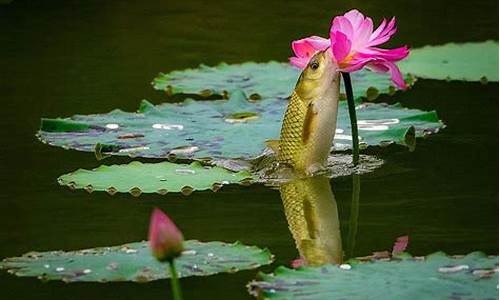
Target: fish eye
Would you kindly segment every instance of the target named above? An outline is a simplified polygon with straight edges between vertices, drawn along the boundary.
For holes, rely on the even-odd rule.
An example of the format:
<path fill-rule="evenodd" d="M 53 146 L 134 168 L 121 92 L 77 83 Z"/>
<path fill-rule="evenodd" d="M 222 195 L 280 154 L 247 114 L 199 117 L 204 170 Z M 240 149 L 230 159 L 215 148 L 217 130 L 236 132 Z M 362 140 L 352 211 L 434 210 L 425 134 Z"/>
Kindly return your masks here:
<path fill-rule="evenodd" d="M 310 68 L 313 70 L 317 70 L 319 67 L 319 63 L 317 61 L 313 61 L 312 63 L 311 61 Z"/>

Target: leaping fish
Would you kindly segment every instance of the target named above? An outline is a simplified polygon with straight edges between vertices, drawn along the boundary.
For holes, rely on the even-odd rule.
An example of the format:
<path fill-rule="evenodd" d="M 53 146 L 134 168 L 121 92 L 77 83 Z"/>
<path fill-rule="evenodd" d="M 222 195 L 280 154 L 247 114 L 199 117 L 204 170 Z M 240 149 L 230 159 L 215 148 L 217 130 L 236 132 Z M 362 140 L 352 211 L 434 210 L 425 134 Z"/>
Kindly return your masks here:
<path fill-rule="evenodd" d="M 267 141 L 268 146 L 272 148 L 277 154 L 279 163 L 288 165 L 300 174 L 310 175 L 324 168 L 331 148 L 336 128 L 340 83 L 340 73 L 334 62 L 331 50 L 328 49 L 315 54 L 301 74 L 289 101 L 282 126 L 279 140 Z"/>

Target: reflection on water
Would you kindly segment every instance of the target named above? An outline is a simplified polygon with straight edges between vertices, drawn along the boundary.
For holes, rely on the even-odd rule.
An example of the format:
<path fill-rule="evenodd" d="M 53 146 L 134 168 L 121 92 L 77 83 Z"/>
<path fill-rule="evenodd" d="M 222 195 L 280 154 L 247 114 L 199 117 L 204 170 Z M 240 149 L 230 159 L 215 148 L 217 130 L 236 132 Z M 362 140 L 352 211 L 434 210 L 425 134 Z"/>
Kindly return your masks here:
<path fill-rule="evenodd" d="M 286 218 L 301 258 L 305 261 L 306 264 L 315 266 L 327 263 L 341 263 L 343 258 L 342 244 L 337 204 L 328 178 L 324 176 L 315 176 L 301 179 L 289 182 L 280 186 L 280 192 L 284 207 Z"/>
<path fill-rule="evenodd" d="M 360 184 L 360 175 L 354 174 L 352 177 L 352 189 L 351 204 L 351 208 L 349 222 L 349 230 L 347 240 L 346 252 L 345 253 L 347 258 L 351 258 L 354 257 L 354 250 L 357 232 L 358 232 L 358 226 L 359 206 Z"/>

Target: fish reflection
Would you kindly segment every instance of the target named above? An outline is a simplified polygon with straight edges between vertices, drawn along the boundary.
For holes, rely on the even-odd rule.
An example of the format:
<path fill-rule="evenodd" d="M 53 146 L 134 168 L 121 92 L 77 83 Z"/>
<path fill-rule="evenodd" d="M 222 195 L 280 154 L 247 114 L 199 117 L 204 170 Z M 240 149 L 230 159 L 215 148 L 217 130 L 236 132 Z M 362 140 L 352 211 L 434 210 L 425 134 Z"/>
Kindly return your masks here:
<path fill-rule="evenodd" d="M 287 221 L 300 255 L 307 265 L 317 266 L 328 263 L 341 263 L 343 256 L 341 236 L 337 206 L 335 198 L 330 186 L 329 178 L 321 176 L 298 179 L 281 185 L 279 188 Z"/>

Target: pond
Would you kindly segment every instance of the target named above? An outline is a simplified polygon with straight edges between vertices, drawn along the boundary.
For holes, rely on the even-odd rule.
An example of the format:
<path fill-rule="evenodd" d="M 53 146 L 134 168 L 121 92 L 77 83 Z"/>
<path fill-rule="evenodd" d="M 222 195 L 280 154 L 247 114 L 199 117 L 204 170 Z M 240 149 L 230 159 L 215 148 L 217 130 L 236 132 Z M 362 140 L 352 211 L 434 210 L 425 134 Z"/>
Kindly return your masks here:
<path fill-rule="evenodd" d="M 406 43 L 411 47 L 452 42 L 481 41 L 498 38 L 498 2 L 446 1 L 369 1 L 364 3 L 342 4 L 329 1 L 289 1 L 280 3 L 267 1 L 220 1 L 216 4 L 202 1 L 167 2 L 163 1 L 108 1 L 15 1 L 0 5 L 0 38 L 2 109 L 0 113 L 2 145 L 0 154 L 2 191 L 0 198 L 0 258 L 15 256 L 31 251 L 68 250 L 121 244 L 146 239 L 152 207 L 159 207 L 172 217 L 187 238 L 208 241 L 240 242 L 269 249 L 275 256 L 275 262 L 258 270 L 270 273 L 279 265 L 287 265 L 300 256 L 288 225 L 279 191 L 259 184 L 243 187 L 229 184 L 217 192 L 197 191 L 188 196 L 177 193 L 143 194 L 138 198 L 125 194 L 73 192 L 58 185 L 56 177 L 79 168 L 93 169 L 100 164 L 91 153 L 64 150 L 40 143 L 36 137 L 41 117 L 57 117 L 108 112 L 116 108 L 134 112 L 143 98 L 157 105 L 165 100 L 164 94 L 153 89 L 149 83 L 158 73 L 195 67 L 200 64 L 284 61 L 291 55 L 289 43 L 296 38 L 328 31 L 331 17 L 356 7 L 378 21 L 384 16 L 398 16 L 398 34 L 388 45 L 392 47 Z M 335 245 L 349 251 L 353 257 L 370 255 L 373 251 L 390 250 L 397 237 L 409 235 L 408 252 L 418 256 L 440 251 L 450 254 L 465 254 L 477 250 L 498 256 L 498 82 L 487 83 L 419 79 L 410 92 L 379 96 L 375 102 L 400 103 L 405 107 L 436 111 L 447 127 L 437 134 L 418 140 L 415 152 L 396 145 L 369 151 L 386 162 L 374 172 L 361 175 L 356 235 L 352 237 L 352 176 L 335 178 L 329 182 L 336 201 L 339 234 Z M 167 298 L 171 296 L 165 280 L 145 284 L 127 283 L 82 283 L 42 282 L 34 278 L 19 278 L 0 271 L 0 295 L 6 299 L 107 299 Z M 185 278 L 181 282 L 186 299 L 252 299 L 244 286 L 256 276 L 256 269 L 232 274 Z M 105 160 L 106 164 L 129 162 L 130 158 L 112 157 Z"/>

